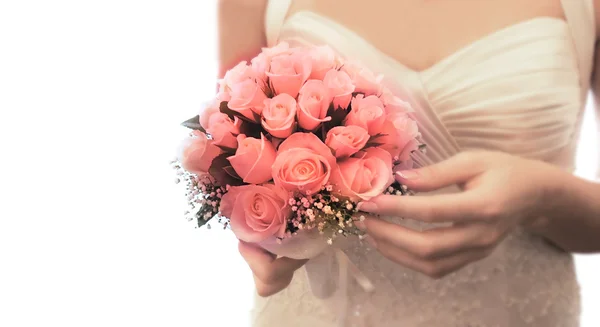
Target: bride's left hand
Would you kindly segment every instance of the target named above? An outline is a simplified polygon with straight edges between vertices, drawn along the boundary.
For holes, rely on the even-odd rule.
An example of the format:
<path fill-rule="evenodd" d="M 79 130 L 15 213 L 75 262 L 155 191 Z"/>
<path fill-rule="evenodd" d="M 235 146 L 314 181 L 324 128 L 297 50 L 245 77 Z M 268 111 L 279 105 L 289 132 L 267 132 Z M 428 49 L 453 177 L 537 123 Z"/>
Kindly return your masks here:
<path fill-rule="evenodd" d="M 367 215 L 365 220 L 357 225 L 366 232 L 368 242 L 389 259 L 434 278 L 440 278 L 469 264 L 490 255 L 507 234 L 520 225 L 534 225 L 551 208 L 552 194 L 558 169 L 544 163 L 494 152 L 464 152 L 438 164 L 414 170 L 397 172 L 396 179 L 410 189 L 419 192 L 433 191 L 451 185 L 457 185 L 464 191 L 452 194 L 401 197 L 389 195 L 384 195 L 359 204 L 359 211 L 380 215 L 401 217 L 431 223 L 453 223 L 448 227 L 441 227 L 419 232 Z"/>

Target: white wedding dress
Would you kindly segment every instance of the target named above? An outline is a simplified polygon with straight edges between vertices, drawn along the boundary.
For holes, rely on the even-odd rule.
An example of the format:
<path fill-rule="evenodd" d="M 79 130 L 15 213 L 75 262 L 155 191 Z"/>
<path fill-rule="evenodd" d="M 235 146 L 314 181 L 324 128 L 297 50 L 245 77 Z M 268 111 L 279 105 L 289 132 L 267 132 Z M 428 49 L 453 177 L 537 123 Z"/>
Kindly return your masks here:
<path fill-rule="evenodd" d="M 270 0 L 266 16 L 266 29 L 269 47 L 282 40 L 297 44 L 328 44 L 342 55 L 362 62 L 370 68 L 385 75 L 384 82 L 393 89 L 404 89 L 410 93 L 418 110 L 417 116 L 428 152 L 417 157 L 417 164 L 426 165 L 446 159 L 462 150 L 477 149 L 497 150 L 554 163 L 569 171 L 574 169 L 575 150 L 592 69 L 595 32 L 592 0 L 562 0 L 566 19 L 539 17 L 509 26 L 468 45 L 430 68 L 420 72 L 412 70 L 386 55 L 347 28 L 326 17 L 305 10 L 286 17 L 291 0 Z M 375 286 L 375 292 L 366 292 L 352 278 L 332 296 L 318 296 L 320 286 L 337 279 L 337 270 L 322 266 L 336 259 L 332 251 L 309 263 L 306 268 L 299 270 L 288 288 L 269 298 L 257 298 L 251 319 L 254 327 L 298 326 L 319 327 L 343 326 L 372 327 L 404 326 L 409 327 L 513 327 L 528 326 L 551 327 L 577 327 L 580 311 L 579 292 L 572 256 L 523 231 L 517 231 L 507 238 L 492 255 L 440 280 L 433 280 L 389 261 L 355 241 L 343 248 L 348 257 Z M 342 288 L 347 295 L 338 296 Z"/>

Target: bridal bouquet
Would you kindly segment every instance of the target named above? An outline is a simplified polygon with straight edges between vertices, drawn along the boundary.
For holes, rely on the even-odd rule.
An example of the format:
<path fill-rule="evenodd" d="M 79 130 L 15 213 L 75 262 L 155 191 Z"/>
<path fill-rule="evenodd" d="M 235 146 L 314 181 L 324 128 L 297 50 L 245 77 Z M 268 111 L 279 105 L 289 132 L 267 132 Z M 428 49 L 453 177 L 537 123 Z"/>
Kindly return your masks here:
<path fill-rule="evenodd" d="M 319 253 L 322 244 L 333 243 L 337 237 L 360 234 L 353 224 L 357 203 L 382 194 L 407 195 L 410 191 L 393 180 L 394 167 L 408 168 L 412 166 L 411 153 L 422 148 L 416 121 L 411 117 L 411 106 L 382 85 L 381 78 L 357 63 L 343 60 L 328 47 L 291 47 L 285 42 L 264 50 L 249 63 L 243 61 L 225 74 L 215 100 L 197 116 L 182 124 L 192 130 L 190 137 L 184 142 L 177 160 L 173 162 L 180 178 L 186 182 L 191 217 L 200 227 L 215 217 L 226 227 L 230 227 L 238 239 L 246 242 L 257 243 L 275 253 L 295 257 L 310 257 Z M 292 243 L 296 254 L 281 250 Z M 310 247 L 305 240 L 312 239 Z"/>

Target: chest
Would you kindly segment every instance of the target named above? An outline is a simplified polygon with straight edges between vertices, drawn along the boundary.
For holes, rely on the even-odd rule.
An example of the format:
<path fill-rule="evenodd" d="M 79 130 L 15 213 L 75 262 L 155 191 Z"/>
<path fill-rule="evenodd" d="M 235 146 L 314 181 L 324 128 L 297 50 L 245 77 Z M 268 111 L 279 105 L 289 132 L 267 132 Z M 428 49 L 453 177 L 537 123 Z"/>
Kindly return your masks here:
<path fill-rule="evenodd" d="M 507 27 L 539 17 L 549 17 L 564 21 L 564 13 L 560 0 L 423 0 L 373 0 L 369 1 L 359 0 L 346 0 L 342 2 L 334 0 L 294 0 L 288 13 L 288 17 L 302 11 L 310 11 L 327 17 L 345 26 L 386 54 L 414 71 L 423 71 L 471 44 Z"/>

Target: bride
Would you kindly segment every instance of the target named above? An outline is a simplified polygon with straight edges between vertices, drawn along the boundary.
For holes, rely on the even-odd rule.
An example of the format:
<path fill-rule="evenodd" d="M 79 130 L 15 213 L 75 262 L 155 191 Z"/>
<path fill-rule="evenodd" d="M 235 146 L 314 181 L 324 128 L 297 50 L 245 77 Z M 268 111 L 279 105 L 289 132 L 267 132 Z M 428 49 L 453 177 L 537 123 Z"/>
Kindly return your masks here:
<path fill-rule="evenodd" d="M 241 60 L 249 60 L 263 48 L 284 40 L 292 44 L 327 44 L 344 56 L 361 61 L 371 69 L 384 74 L 387 85 L 406 88 L 412 96 L 428 153 L 415 156 L 418 169 L 397 172 L 397 179 L 423 196 L 398 198 L 385 195 L 359 205 L 366 218 L 360 227 L 366 230 L 368 245 L 353 239 L 344 249 L 356 279 L 341 280 L 336 276 L 342 264 L 330 252 L 307 262 L 281 258 L 246 244 L 240 244 L 240 251 L 253 271 L 258 295 L 252 317 L 252 326 L 404 326 L 411 327 L 538 326 L 577 326 L 580 312 L 579 293 L 571 252 L 600 252 L 600 186 L 573 176 L 573 163 L 587 92 L 595 87 L 593 71 L 597 29 L 595 21 L 600 22 L 600 0 L 398 0 L 394 1 L 378 0 L 221 0 L 219 5 L 221 74 Z M 374 217 L 406 217 L 384 219 Z"/>

